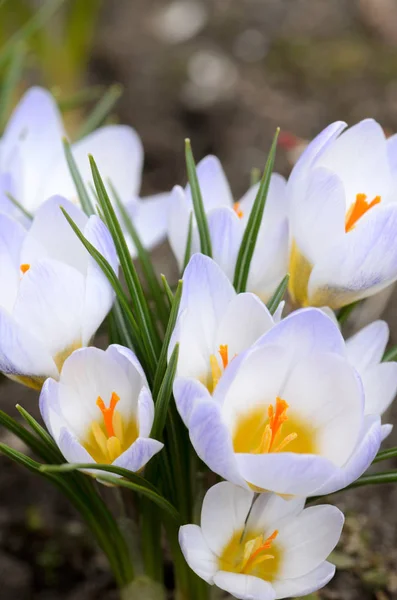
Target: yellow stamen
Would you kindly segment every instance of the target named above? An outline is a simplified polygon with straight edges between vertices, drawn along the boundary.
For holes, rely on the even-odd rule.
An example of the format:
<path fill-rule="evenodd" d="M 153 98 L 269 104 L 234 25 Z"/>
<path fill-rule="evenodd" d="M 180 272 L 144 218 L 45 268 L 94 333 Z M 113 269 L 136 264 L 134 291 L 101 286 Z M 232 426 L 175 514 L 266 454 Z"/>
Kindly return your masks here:
<path fill-rule="evenodd" d="M 240 203 L 239 202 L 235 202 L 233 206 L 233 209 L 237 216 L 241 219 L 244 215 L 244 214 L 240 207 Z"/>
<path fill-rule="evenodd" d="M 25 264 L 21 264 L 20 267 L 21 272 L 24 274 L 30 269 L 30 264 L 24 263 Z"/>
<path fill-rule="evenodd" d="M 293 433 L 289 435 L 275 448 L 273 448 L 276 438 L 280 437 L 283 424 L 288 420 L 287 411 L 289 407 L 286 401 L 278 397 L 276 399 L 276 410 L 271 404 L 268 408 L 268 415 L 269 421 L 265 428 L 260 445 L 257 450 L 257 453 L 262 453 L 277 452 L 281 450 L 289 443 L 297 438 L 297 434 Z"/>
<path fill-rule="evenodd" d="M 123 444 L 124 438 L 124 430 L 123 423 L 121 415 L 119 411 L 115 411 L 113 417 L 113 427 L 115 435 L 120 441 L 121 444 Z"/>
<path fill-rule="evenodd" d="M 273 542 L 276 538 L 278 534 L 278 530 L 276 530 L 265 540 L 263 540 L 263 536 L 260 536 L 254 540 L 250 540 L 252 541 L 247 543 L 250 544 L 249 553 L 248 559 L 246 561 L 246 553 L 245 551 L 244 561 L 241 572 L 246 574 L 248 573 L 259 564 L 265 560 L 272 559 L 275 557 L 270 554 L 260 556 L 262 552 L 271 548 Z"/>
<path fill-rule="evenodd" d="M 106 455 L 107 453 L 107 438 L 103 431 L 102 430 L 98 422 L 94 421 L 93 422 L 91 427 L 94 438 L 100 449 L 102 453 Z"/>
<path fill-rule="evenodd" d="M 117 437 L 113 436 L 107 440 L 107 450 L 109 457 L 109 458 L 112 463 L 122 452 L 121 444 L 119 439 Z"/>
<path fill-rule="evenodd" d="M 222 371 L 220 367 L 217 359 L 215 355 L 210 355 L 210 361 L 211 375 L 212 381 L 210 386 L 209 386 L 211 394 L 214 391 L 221 377 L 222 373 Z"/>
<path fill-rule="evenodd" d="M 229 361 L 228 354 L 228 345 L 220 345 L 219 349 L 219 353 L 221 357 L 224 370 L 228 365 Z"/>
<path fill-rule="evenodd" d="M 367 201 L 367 197 L 364 193 L 360 193 L 356 195 L 356 200 L 351 206 L 346 216 L 345 223 L 345 231 L 347 232 L 351 231 L 354 227 L 357 221 L 370 209 L 381 202 L 381 196 L 376 196 L 369 204 Z"/>
<path fill-rule="evenodd" d="M 99 395 L 96 403 L 102 413 L 104 418 L 104 422 L 107 433 L 109 437 L 115 436 L 113 424 L 113 420 L 115 408 L 120 399 L 118 395 L 113 391 L 111 398 L 109 407 L 106 407 L 101 397 Z"/>

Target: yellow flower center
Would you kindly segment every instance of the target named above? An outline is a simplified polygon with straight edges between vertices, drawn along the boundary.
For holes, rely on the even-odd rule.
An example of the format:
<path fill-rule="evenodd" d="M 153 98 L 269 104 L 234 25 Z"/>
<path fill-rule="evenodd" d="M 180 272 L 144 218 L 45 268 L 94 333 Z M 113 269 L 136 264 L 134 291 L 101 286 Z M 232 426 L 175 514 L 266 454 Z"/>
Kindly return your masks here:
<path fill-rule="evenodd" d="M 369 204 L 367 201 L 367 197 L 364 193 L 360 193 L 356 195 L 356 199 L 349 209 L 346 215 L 345 224 L 345 229 L 346 233 L 352 230 L 359 219 L 374 206 L 381 202 L 381 196 L 376 196 Z"/>
<path fill-rule="evenodd" d="M 271 405 L 263 405 L 255 407 L 245 414 L 240 416 L 235 427 L 233 437 L 233 445 L 235 453 L 245 453 L 258 454 L 282 452 L 307 453 L 312 454 L 316 453 L 316 441 L 314 428 L 293 415 L 287 415 L 289 406 L 285 400 L 277 397 L 275 406 Z"/>
<path fill-rule="evenodd" d="M 276 578 L 279 569 L 281 556 L 280 547 L 274 542 L 279 532 L 276 529 L 266 540 L 263 535 L 257 532 L 246 532 L 239 530 L 233 534 L 231 538 L 224 548 L 219 559 L 219 570 L 255 576 L 270 582 Z"/>
<path fill-rule="evenodd" d="M 106 464 L 110 464 L 127 449 L 131 446 L 138 437 L 138 428 L 135 418 L 126 424 L 116 407 L 120 399 L 117 394 L 113 391 L 108 408 L 102 399 L 99 395 L 96 403 L 102 414 L 102 418 L 100 421 L 96 420 L 92 422 L 88 436 L 84 444 L 85 448 L 97 463 Z"/>
<path fill-rule="evenodd" d="M 210 373 L 206 380 L 205 384 L 212 395 L 222 375 L 224 368 L 225 370 L 229 363 L 228 349 L 228 345 L 220 345 L 218 350 L 221 360 L 222 365 L 221 366 L 218 359 L 215 354 L 210 355 Z"/>
<path fill-rule="evenodd" d="M 239 202 L 235 202 L 233 206 L 233 209 L 237 216 L 241 219 L 244 215 L 244 214 L 240 207 L 240 203 Z"/>

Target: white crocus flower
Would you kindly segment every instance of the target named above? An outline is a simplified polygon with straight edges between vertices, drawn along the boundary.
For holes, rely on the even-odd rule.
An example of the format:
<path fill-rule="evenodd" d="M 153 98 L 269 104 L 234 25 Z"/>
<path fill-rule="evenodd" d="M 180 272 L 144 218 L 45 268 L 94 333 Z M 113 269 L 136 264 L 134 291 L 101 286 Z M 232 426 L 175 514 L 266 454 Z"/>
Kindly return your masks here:
<path fill-rule="evenodd" d="M 274 325 L 274 320 L 267 308 L 258 297 L 251 293 L 237 294 L 232 285 L 222 270 L 212 259 L 200 254 L 195 254 L 191 259 L 185 271 L 183 279 L 183 289 L 178 318 L 169 348 L 169 357 L 177 341 L 180 345 L 177 372 L 177 378 L 185 378 L 190 385 L 199 390 L 203 387 L 211 393 L 213 393 L 226 368 L 235 362 L 237 356 L 247 349 Z"/>
<path fill-rule="evenodd" d="M 337 309 L 352 302 L 372 295 L 386 287 L 397 279 L 397 192 L 393 164 L 386 139 L 382 129 L 374 120 L 367 119 L 343 132 L 346 123 L 338 122 L 330 125 L 311 142 L 293 169 L 287 185 L 287 193 L 290 209 L 290 292 L 293 300 L 300 306 L 327 306 Z"/>
<path fill-rule="evenodd" d="M 389 328 L 386 322 L 378 320 L 365 327 L 346 341 L 347 358 L 356 369 L 361 377 L 365 393 L 365 414 L 382 415 L 389 407 L 397 394 L 397 363 L 393 361 L 387 362 L 382 361 L 389 337 Z M 382 436 L 383 440 L 390 433 L 393 426 L 385 423 L 382 427 Z"/>
<path fill-rule="evenodd" d="M 315 506 L 304 509 L 304 500 L 296 499 L 287 501 L 274 494 L 267 493 L 254 500 L 254 494 L 224 481 L 212 487 L 205 496 L 201 514 L 201 526 L 187 525 L 181 527 L 179 537 L 181 548 L 186 560 L 193 571 L 211 585 L 215 585 L 241 600 L 271 600 L 303 596 L 323 587 L 331 580 L 335 572 L 335 566 L 325 561 L 338 542 L 345 518 L 339 509 L 329 505 Z"/>
<path fill-rule="evenodd" d="M 7 191 L 29 212 L 33 214 L 45 200 L 54 195 L 58 194 L 78 204 L 77 193 L 64 154 L 62 139 L 66 135 L 60 112 L 52 95 L 44 88 L 34 87 L 27 91 L 17 106 L 8 123 L 0 142 L 0 210 L 20 219 L 22 214 L 7 197 Z M 139 136 L 131 127 L 123 125 L 107 125 L 96 130 L 71 146 L 74 159 L 90 194 L 93 183 L 88 154 L 93 155 L 104 182 L 111 181 L 120 198 L 125 205 L 145 246 L 151 248 L 160 242 L 166 235 L 169 194 L 159 194 L 140 200 L 139 195 L 143 164 L 143 148 Z"/>
<path fill-rule="evenodd" d="M 50 378 L 44 384 L 40 398 L 40 410 L 47 427 L 67 461 L 74 463 L 88 463 L 111 464 L 137 472 L 164 446 L 158 441 L 150 438 L 154 415 L 154 405 L 144 372 L 135 355 L 127 348 L 117 345 L 112 345 L 105 351 L 93 347 L 76 350 L 64 363 L 58 381 Z"/>
<path fill-rule="evenodd" d="M 88 217 L 79 209 L 65 199 L 55 196 L 41 206 L 28 233 L 17 221 L 0 214 L 0 275 L 2 283 L 0 290 L 0 371 L 8 376 L 36 389 L 40 389 L 44 380 L 50 376 L 56 379 L 64 361 L 73 350 L 88 344 L 110 309 L 114 298 L 113 290 L 96 262 L 90 256 L 66 220 L 60 209 L 62 205 L 87 238 L 101 253 L 117 272 L 118 263 L 114 245 L 108 230 L 98 216 Z"/>
<path fill-rule="evenodd" d="M 231 281 L 233 281 L 237 257 L 246 225 L 260 184 L 252 186 L 239 202 L 234 203 L 229 185 L 219 160 L 214 156 L 207 156 L 197 165 L 197 172 L 210 232 L 213 258 L 220 266 Z M 247 286 L 247 290 L 255 293 L 265 301 L 269 299 L 286 273 L 288 265 L 288 227 L 284 177 L 273 173 L 271 181 L 263 218 L 250 268 Z M 177 185 L 173 191 L 169 218 L 168 235 L 170 244 L 181 271 L 183 266 L 190 219 L 193 212 L 192 198 L 189 185 L 184 189 Z M 193 215 L 192 240 L 192 253 L 198 252 L 200 248 L 199 236 L 196 222 Z"/>
<path fill-rule="evenodd" d="M 346 486 L 359 477 L 371 463 L 379 448 L 381 440 L 380 416 L 364 415 L 364 396 L 362 383 L 356 371 L 347 360 L 345 343 L 337 326 L 319 309 L 309 308 L 294 312 L 264 334 L 252 348 L 233 360 L 224 373 L 212 395 L 204 385 L 197 380 L 197 376 L 177 377 L 173 388 L 178 409 L 188 429 L 193 446 L 200 457 L 212 470 L 233 483 L 260 491 L 268 490 L 287 495 L 308 496 L 330 493 Z"/>

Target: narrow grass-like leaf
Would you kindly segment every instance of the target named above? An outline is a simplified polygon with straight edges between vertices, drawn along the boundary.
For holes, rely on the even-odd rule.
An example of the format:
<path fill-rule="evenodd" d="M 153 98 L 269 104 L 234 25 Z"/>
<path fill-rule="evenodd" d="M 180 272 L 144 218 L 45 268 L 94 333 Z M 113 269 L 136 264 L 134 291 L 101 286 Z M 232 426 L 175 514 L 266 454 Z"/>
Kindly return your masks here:
<path fill-rule="evenodd" d="M 397 346 L 395 346 L 386 351 L 382 359 L 383 362 L 393 361 L 397 360 Z"/>
<path fill-rule="evenodd" d="M 156 399 L 155 410 L 155 414 L 151 433 L 151 437 L 161 440 L 163 436 L 163 432 L 167 417 L 170 401 L 172 396 L 173 384 L 177 367 L 179 348 L 179 344 L 176 344 L 170 359 L 161 385 Z"/>
<path fill-rule="evenodd" d="M 344 489 L 350 489 L 360 487 L 367 485 L 393 483 L 397 482 L 397 471 L 396 470 L 392 471 L 384 472 L 374 474 L 366 475 L 361 476 L 360 478 L 346 488 Z"/>
<path fill-rule="evenodd" d="M 180 280 L 174 297 L 172 303 L 171 310 L 164 339 L 155 375 L 153 387 L 153 397 L 156 399 L 162 380 L 163 381 L 167 366 L 167 356 L 169 343 L 176 324 L 183 286 L 183 281 Z"/>
<path fill-rule="evenodd" d="M 193 213 L 191 213 L 190 216 L 189 220 L 188 233 L 185 251 L 184 256 L 183 266 L 182 273 L 183 273 L 190 259 L 191 255 L 192 242 L 193 228 Z"/>
<path fill-rule="evenodd" d="M 84 88 L 69 96 L 63 97 L 59 97 L 56 90 L 53 91 L 53 95 L 54 95 L 57 101 L 58 106 L 61 112 L 67 112 L 82 107 L 86 104 L 97 100 L 103 96 L 105 89 L 103 85 L 97 85 Z"/>
<path fill-rule="evenodd" d="M 384 460 L 386 460 L 397 457 L 397 448 L 395 447 L 393 448 L 387 449 L 379 452 L 375 458 L 373 462 L 374 463 L 380 462 Z"/>
<path fill-rule="evenodd" d="M 72 153 L 70 144 L 66 138 L 64 138 L 63 141 L 64 152 L 71 176 L 73 180 L 80 203 L 82 208 L 85 213 L 89 216 L 95 213 L 95 211 L 91 199 L 82 179 L 82 178 L 78 169 Z"/>
<path fill-rule="evenodd" d="M 47 446 L 48 450 L 53 456 L 53 460 L 58 461 L 62 461 L 63 457 L 58 447 L 53 439 L 45 429 L 21 406 L 17 403 L 16 408 L 21 415 L 31 428 L 43 442 Z"/>
<path fill-rule="evenodd" d="M 60 7 L 63 4 L 64 0 L 50 0 L 34 12 L 33 16 L 15 33 L 11 36 L 3 46 L 0 52 L 0 66 L 1 68 L 11 54 L 16 44 L 26 40 L 43 26 Z"/>
<path fill-rule="evenodd" d="M 356 301 L 340 309 L 339 313 L 338 314 L 337 319 L 340 325 L 343 325 L 351 314 L 354 309 L 356 308 L 360 301 Z"/>
<path fill-rule="evenodd" d="M 174 299 L 174 295 L 170 286 L 164 274 L 161 274 L 161 278 L 166 296 L 167 296 L 170 305 L 171 307 Z"/>
<path fill-rule="evenodd" d="M 130 235 L 133 242 L 136 248 L 143 272 L 153 299 L 157 309 L 159 317 L 163 324 L 167 324 L 169 313 L 165 301 L 161 287 L 159 282 L 149 253 L 143 245 L 131 218 L 113 185 L 109 179 L 108 183 L 117 206 L 124 223 L 126 229 Z"/>
<path fill-rule="evenodd" d="M 39 472 L 40 468 L 40 464 L 24 454 L 6 445 L 7 444 L 0 443 L 0 452 L 9 458 L 33 472 Z"/>
<path fill-rule="evenodd" d="M 273 315 L 277 309 L 285 294 L 287 289 L 290 275 L 287 273 L 278 286 L 274 293 L 272 297 L 267 304 L 267 308 L 268 308 L 270 313 Z"/>
<path fill-rule="evenodd" d="M 150 499 L 176 521 L 180 523 L 180 516 L 178 512 L 171 503 L 162 496 L 154 492 L 150 489 L 127 480 L 108 475 L 100 475 L 97 479 L 103 482 L 112 484 L 116 486 L 124 487 Z"/>
<path fill-rule="evenodd" d="M 130 296 L 133 308 L 136 315 L 136 320 L 140 330 L 140 335 L 146 354 L 147 361 L 152 375 L 154 374 L 161 345 L 160 338 L 153 321 L 152 316 L 128 248 L 125 238 L 101 177 L 94 159 L 90 156 L 90 163 L 94 182 L 98 196 L 98 200 L 104 216 L 105 222 L 111 234 L 116 247 L 122 269 Z"/>
<path fill-rule="evenodd" d="M 195 161 L 192 152 L 190 140 L 186 138 L 185 143 L 185 153 L 188 178 L 190 186 L 194 211 L 197 223 L 200 240 L 201 253 L 211 257 L 212 255 L 212 248 L 208 224 L 197 174 Z"/>
<path fill-rule="evenodd" d="M 74 231 L 90 254 L 96 261 L 101 268 L 114 290 L 117 298 L 123 308 L 124 314 L 130 326 L 134 336 L 132 341 L 135 349 L 137 350 L 142 348 L 140 341 L 140 332 L 130 307 L 129 302 L 123 290 L 120 282 L 112 267 L 99 251 L 88 241 L 80 230 L 65 210 L 61 207 L 63 213 Z"/>
<path fill-rule="evenodd" d="M 94 108 L 81 127 L 77 135 L 78 140 L 84 137 L 93 131 L 101 125 L 110 113 L 121 96 L 123 92 L 123 87 L 119 84 L 111 85 Z"/>
<path fill-rule="evenodd" d="M 259 168 L 255 167 L 254 166 L 251 170 L 250 177 L 250 185 L 251 187 L 255 185 L 260 182 L 261 176 L 261 172 Z"/>
<path fill-rule="evenodd" d="M 8 415 L 3 411 L 0 410 L 0 424 L 15 435 L 22 441 L 37 455 L 44 460 L 48 462 L 52 461 L 52 456 L 44 442 L 35 435 L 30 432 L 14 419 Z"/>
<path fill-rule="evenodd" d="M 234 287 L 238 293 L 245 292 L 251 263 L 263 217 L 268 192 L 274 163 L 277 146 L 277 142 L 279 131 L 277 128 L 268 157 L 259 189 L 248 220 L 240 247 L 236 263 L 234 278 Z"/>
<path fill-rule="evenodd" d="M 11 194 L 7 193 L 6 194 L 7 197 L 13 204 L 25 217 L 31 221 L 34 219 L 33 215 L 25 209 L 25 207 L 16 200 Z"/>
<path fill-rule="evenodd" d="M 1 92 L 0 95 L 0 131 L 2 131 L 5 126 L 12 107 L 13 100 L 17 86 L 21 78 L 26 50 L 25 43 L 21 42 L 16 44 L 11 55 L 8 67 L 3 79 Z"/>

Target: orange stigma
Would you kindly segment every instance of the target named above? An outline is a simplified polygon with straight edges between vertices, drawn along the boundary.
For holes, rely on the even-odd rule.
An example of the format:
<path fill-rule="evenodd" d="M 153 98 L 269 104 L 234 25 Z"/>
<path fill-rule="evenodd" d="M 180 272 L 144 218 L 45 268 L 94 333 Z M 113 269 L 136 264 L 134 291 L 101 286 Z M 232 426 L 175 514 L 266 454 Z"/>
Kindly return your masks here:
<path fill-rule="evenodd" d="M 345 221 L 345 229 L 346 233 L 352 230 L 359 219 L 370 209 L 381 202 L 381 196 L 376 196 L 369 204 L 367 201 L 367 197 L 364 193 L 360 193 L 356 195 L 356 201 L 352 204 L 347 213 Z"/>
<path fill-rule="evenodd" d="M 219 349 L 219 353 L 221 357 L 224 370 L 228 365 L 229 361 L 228 352 L 228 345 L 220 345 Z"/>
<path fill-rule="evenodd" d="M 279 534 L 278 530 L 275 530 L 267 539 L 263 541 L 263 537 L 261 536 L 255 540 L 252 548 L 251 553 L 243 566 L 242 573 L 249 573 L 257 564 L 269 559 L 273 559 L 275 557 L 270 554 L 263 555 L 262 553 L 267 550 L 271 548 L 273 542 Z"/>
<path fill-rule="evenodd" d="M 233 206 L 233 209 L 237 216 L 241 219 L 244 215 L 244 214 L 240 207 L 240 203 L 239 202 L 235 202 Z"/>
<path fill-rule="evenodd" d="M 21 272 L 24 274 L 30 269 L 30 264 L 29 264 L 23 263 L 25 264 L 21 264 L 20 267 Z"/>
<path fill-rule="evenodd" d="M 276 409 L 271 404 L 268 408 L 268 414 L 269 422 L 266 426 L 262 438 L 261 442 L 257 451 L 259 453 L 280 452 L 288 444 L 297 438 L 297 434 L 293 433 L 285 437 L 283 441 L 275 448 L 273 448 L 276 440 L 280 436 L 283 423 L 284 423 L 288 420 L 287 411 L 289 407 L 288 403 L 284 400 L 278 397 L 276 399 Z"/>
<path fill-rule="evenodd" d="M 101 397 L 98 396 L 96 403 L 99 408 L 103 414 L 106 431 L 109 437 L 115 436 L 113 424 L 113 419 L 114 413 L 116 406 L 120 399 L 118 395 L 113 391 L 111 398 L 109 407 L 106 407 Z"/>

